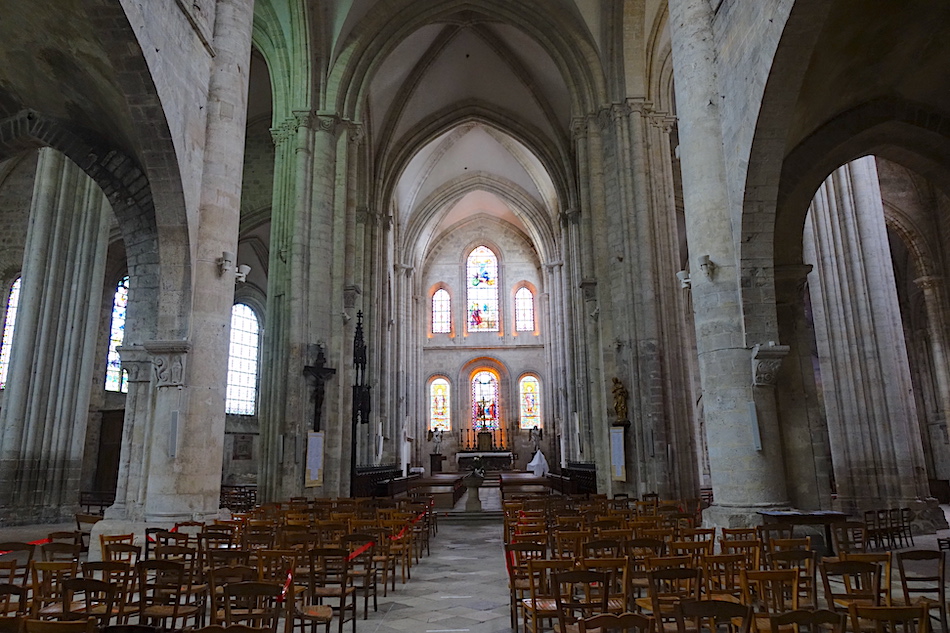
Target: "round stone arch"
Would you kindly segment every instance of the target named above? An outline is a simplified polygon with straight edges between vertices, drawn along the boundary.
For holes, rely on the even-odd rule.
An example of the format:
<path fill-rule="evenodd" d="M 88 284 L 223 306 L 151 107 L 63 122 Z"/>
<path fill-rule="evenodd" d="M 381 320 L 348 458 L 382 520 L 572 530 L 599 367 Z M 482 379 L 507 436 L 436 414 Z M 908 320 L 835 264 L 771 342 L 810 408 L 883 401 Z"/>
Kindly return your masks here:
<path fill-rule="evenodd" d="M 254 16 L 252 36 L 252 45 L 263 57 L 271 78 L 271 85 L 274 127 L 278 127 L 282 122 L 292 117 L 294 110 L 307 110 L 314 90 L 312 64 L 313 53 L 307 28 L 315 18 L 310 14 L 309 3 L 298 0 L 277 3 L 272 0 L 256 0 L 254 7 Z"/>
<path fill-rule="evenodd" d="M 135 161 L 120 150 L 108 146 L 92 132 L 30 110 L 24 110 L 0 123 L 0 160 L 30 149 L 48 147 L 62 153 L 81 168 L 103 191 L 110 203 L 117 218 L 125 246 L 130 281 L 129 330 L 136 339 L 129 344 L 157 338 L 161 321 L 173 327 L 160 336 L 182 335 L 185 326 L 176 318 L 161 320 L 172 309 L 160 300 L 163 285 L 159 283 L 161 261 L 159 231 L 154 201 L 149 180 Z M 187 253 L 187 242 L 176 249 Z M 183 222 L 180 229 L 187 231 Z"/>
<path fill-rule="evenodd" d="M 578 115 L 586 114 L 607 100 L 606 82 L 602 72 L 599 53 L 586 28 L 576 17 L 564 11 L 553 10 L 549 3 L 538 0 L 525 0 L 513 3 L 506 0 L 453 0 L 437 3 L 417 2 L 413 0 L 389 0 L 385 9 L 373 10 L 356 26 L 330 72 L 327 87 L 327 104 L 348 119 L 356 120 L 372 79 L 381 64 L 404 39 L 423 26 L 434 22 L 456 20 L 472 21 L 474 16 L 484 16 L 493 21 L 503 21 L 521 30 L 540 44 L 551 56 L 560 71 L 571 94 L 572 111 Z"/>

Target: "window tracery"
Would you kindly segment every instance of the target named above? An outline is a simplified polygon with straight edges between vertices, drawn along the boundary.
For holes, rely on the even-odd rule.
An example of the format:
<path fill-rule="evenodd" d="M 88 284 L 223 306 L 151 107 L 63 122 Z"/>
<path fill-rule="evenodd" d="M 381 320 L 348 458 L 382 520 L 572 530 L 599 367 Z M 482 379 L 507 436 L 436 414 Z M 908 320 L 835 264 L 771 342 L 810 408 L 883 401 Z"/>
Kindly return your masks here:
<path fill-rule="evenodd" d="M 479 246 L 470 253 L 467 260 L 467 267 L 468 331 L 499 331 L 498 269 L 498 259 L 492 250 L 485 246 Z"/>
<path fill-rule="evenodd" d="M 429 430 L 434 430 L 451 431 L 450 399 L 450 384 L 445 378 L 436 378 L 430 384 L 430 417 Z"/>
<path fill-rule="evenodd" d="M 237 303 L 232 307 L 231 328 L 226 399 L 226 413 L 240 415 L 255 415 L 256 409 L 259 337 L 259 321 L 255 312 L 247 304 Z"/>

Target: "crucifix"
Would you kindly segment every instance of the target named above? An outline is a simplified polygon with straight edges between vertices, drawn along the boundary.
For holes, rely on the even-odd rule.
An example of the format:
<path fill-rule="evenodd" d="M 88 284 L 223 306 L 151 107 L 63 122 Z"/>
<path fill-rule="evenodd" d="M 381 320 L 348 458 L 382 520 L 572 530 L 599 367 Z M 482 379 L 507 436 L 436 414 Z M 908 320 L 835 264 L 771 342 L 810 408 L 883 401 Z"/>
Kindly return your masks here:
<path fill-rule="evenodd" d="M 323 345 L 317 345 L 317 356 L 314 365 L 308 365 L 304 367 L 304 374 L 314 378 L 314 404 L 313 431 L 317 432 L 321 430 L 322 413 L 322 408 L 325 397 L 325 384 L 337 371 L 333 368 L 326 367 L 326 359 Z"/>

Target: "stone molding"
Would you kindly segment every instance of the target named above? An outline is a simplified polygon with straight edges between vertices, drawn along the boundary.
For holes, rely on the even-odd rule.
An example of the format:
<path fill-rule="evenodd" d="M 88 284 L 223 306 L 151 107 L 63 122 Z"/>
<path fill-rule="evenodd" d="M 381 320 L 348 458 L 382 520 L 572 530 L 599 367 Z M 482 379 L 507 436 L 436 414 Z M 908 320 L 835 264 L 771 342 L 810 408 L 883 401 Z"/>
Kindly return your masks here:
<path fill-rule="evenodd" d="M 191 348 L 191 342 L 184 340 L 174 340 L 170 341 L 151 341 L 144 343 L 145 349 L 152 355 L 155 383 L 157 387 L 183 387 L 187 355 Z"/>
<path fill-rule="evenodd" d="M 397 273 L 400 273 L 404 275 L 408 278 L 411 277 L 414 271 L 414 266 L 403 264 L 398 263 L 394 265 Z"/>
<path fill-rule="evenodd" d="M 595 279 L 587 278 L 582 280 L 579 286 L 583 292 L 584 301 L 597 301 L 596 291 L 597 283 Z"/>
<path fill-rule="evenodd" d="M 779 370 L 783 360 L 790 350 L 790 346 L 784 345 L 778 345 L 771 341 L 765 345 L 757 344 L 752 348 L 752 372 L 753 386 L 776 386 Z"/>
<path fill-rule="evenodd" d="M 944 277 L 935 275 L 926 275 L 913 280 L 914 284 L 918 286 L 923 291 L 932 291 L 941 289 L 945 283 Z"/>
<path fill-rule="evenodd" d="M 361 287 L 358 285 L 349 285 L 343 288 L 343 301 L 344 309 L 352 309 L 356 307 L 356 300 L 358 296 L 362 294 Z"/>
<path fill-rule="evenodd" d="M 579 224 L 580 218 L 580 211 L 577 209 L 566 209 L 559 214 L 560 222 L 565 226 Z"/>

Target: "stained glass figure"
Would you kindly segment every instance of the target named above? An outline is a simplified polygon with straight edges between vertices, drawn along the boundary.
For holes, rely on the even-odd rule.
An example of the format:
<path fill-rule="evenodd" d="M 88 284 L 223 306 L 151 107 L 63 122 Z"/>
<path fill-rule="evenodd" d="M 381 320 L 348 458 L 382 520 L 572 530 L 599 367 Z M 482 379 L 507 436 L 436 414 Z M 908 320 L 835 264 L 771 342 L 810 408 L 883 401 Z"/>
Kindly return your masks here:
<path fill-rule="evenodd" d="M 226 397 L 226 413 L 238 415 L 254 415 L 256 411 L 259 334 L 259 322 L 257 316 L 251 308 L 244 304 L 239 303 L 232 306 L 231 328 Z"/>
<path fill-rule="evenodd" d="M 432 295 L 432 333 L 449 333 L 451 330 L 451 299 L 449 293 L 444 289 L 439 289 Z"/>
<path fill-rule="evenodd" d="M 484 246 L 479 246 L 470 253 L 467 262 L 467 275 L 468 327 L 469 331 L 499 331 L 499 306 L 497 281 L 498 273 L 498 260 L 494 253 L 488 248 Z"/>
<path fill-rule="evenodd" d="M 521 379 L 519 386 L 520 388 L 520 428 L 523 429 L 541 428 L 541 415 L 540 384 L 537 378 L 533 376 L 526 376 Z"/>
<path fill-rule="evenodd" d="M 430 419 L 429 430 L 434 430 L 450 431 L 451 427 L 449 382 L 443 378 L 437 378 L 430 383 Z"/>
<path fill-rule="evenodd" d="M 498 381 L 496 374 L 483 369 L 473 376 L 472 385 L 473 428 L 477 430 L 498 429 L 500 425 L 499 420 Z"/>
<path fill-rule="evenodd" d="M 515 293 L 515 327 L 517 332 L 531 332 L 535 330 L 534 315 L 534 309 L 533 294 L 530 289 L 526 287 L 522 287 Z"/>
<path fill-rule="evenodd" d="M 129 276 L 125 276 L 118 282 L 114 295 L 110 331 L 110 338 L 107 361 L 104 390 L 123 393 L 128 392 L 127 373 L 122 370 L 118 349 L 123 344 L 128 301 L 129 283 Z"/>
<path fill-rule="evenodd" d="M 13 338 L 15 324 L 18 305 L 21 282 L 21 278 L 18 277 L 14 282 L 11 288 L 6 307 L 3 330 L 2 343 L 0 343 L 0 389 L 4 388 L 6 384 Z"/>

